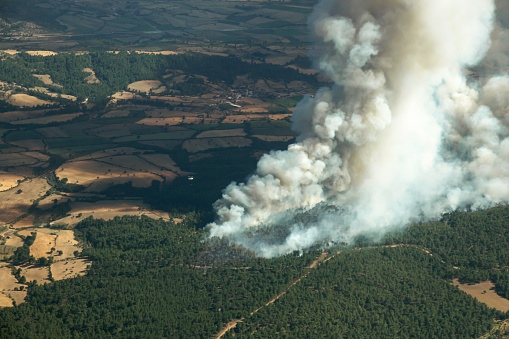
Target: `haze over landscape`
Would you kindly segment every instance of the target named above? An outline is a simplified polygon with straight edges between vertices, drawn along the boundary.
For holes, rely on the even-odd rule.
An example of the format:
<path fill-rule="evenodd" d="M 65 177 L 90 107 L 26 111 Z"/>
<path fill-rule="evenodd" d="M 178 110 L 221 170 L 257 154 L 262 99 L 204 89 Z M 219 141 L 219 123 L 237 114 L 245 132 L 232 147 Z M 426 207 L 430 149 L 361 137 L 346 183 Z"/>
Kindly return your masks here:
<path fill-rule="evenodd" d="M 314 97 L 308 97 L 299 103 L 292 117 L 292 129 L 299 133 L 296 143 L 289 146 L 287 151 L 272 152 L 261 159 L 256 172 L 246 183 L 230 185 L 215 206 L 219 221 L 209 225 L 211 236 L 226 236 L 268 258 L 326 243 L 352 243 L 356 236 L 365 234 L 380 238 L 386 230 L 416 222 L 437 219 L 443 214 L 456 210 L 488 208 L 509 201 L 509 122 L 506 111 L 509 94 L 509 77 L 505 75 L 490 77 L 480 73 L 482 81 L 469 78 L 465 68 L 475 66 L 485 58 L 494 58 L 499 51 L 491 48 L 490 35 L 495 25 L 501 30 L 495 19 L 495 3 L 481 0 L 470 3 L 469 9 L 458 10 L 462 2 L 431 1 L 410 3 L 406 1 L 366 1 L 359 4 L 354 1 L 322 1 L 316 7 L 309 21 L 317 44 L 325 49 L 314 63 L 334 81 L 334 86 L 321 88 Z M 288 228 L 284 241 L 273 244 L 254 238 L 252 234 L 281 223 Z M 292 223 L 291 218 L 320 204 L 333 205 L 337 211 L 323 213 L 312 223 Z"/>
<path fill-rule="evenodd" d="M 118 0 L 114 1 L 0 0 L 0 338 L 85 338 L 108 337 L 220 338 L 224 337 L 293 338 L 508 338 L 509 328 L 509 5 L 504 0 L 364 0 L 284 0 L 280 1 L 186 0 Z"/>

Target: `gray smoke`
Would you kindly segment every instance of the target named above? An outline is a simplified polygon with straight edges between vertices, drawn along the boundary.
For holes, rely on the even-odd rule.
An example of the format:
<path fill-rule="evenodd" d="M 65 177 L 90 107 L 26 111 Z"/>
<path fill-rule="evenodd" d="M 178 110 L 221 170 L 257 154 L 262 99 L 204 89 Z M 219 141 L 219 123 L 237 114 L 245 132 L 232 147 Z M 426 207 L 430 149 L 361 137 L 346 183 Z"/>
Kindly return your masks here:
<path fill-rule="evenodd" d="M 480 209 L 509 202 L 509 76 L 501 75 L 469 81 L 467 68 L 489 59 L 503 62 L 505 56 L 500 47 L 508 32 L 495 20 L 495 2 L 489 0 L 416 0 L 322 0 L 309 18 L 311 30 L 323 52 L 316 65 L 334 82 L 333 86 L 320 89 L 314 97 L 307 97 L 299 103 L 293 116 L 293 129 L 299 133 L 298 140 L 285 151 L 271 152 L 260 159 L 255 174 L 244 183 L 232 183 L 224 191 L 222 198 L 214 204 L 218 220 L 208 225 L 210 237 L 226 238 L 253 250 L 260 256 L 272 257 L 299 250 L 336 243 L 349 243 L 358 235 L 380 236 L 389 229 L 413 222 L 439 218 L 443 213 L 464 208 Z"/>

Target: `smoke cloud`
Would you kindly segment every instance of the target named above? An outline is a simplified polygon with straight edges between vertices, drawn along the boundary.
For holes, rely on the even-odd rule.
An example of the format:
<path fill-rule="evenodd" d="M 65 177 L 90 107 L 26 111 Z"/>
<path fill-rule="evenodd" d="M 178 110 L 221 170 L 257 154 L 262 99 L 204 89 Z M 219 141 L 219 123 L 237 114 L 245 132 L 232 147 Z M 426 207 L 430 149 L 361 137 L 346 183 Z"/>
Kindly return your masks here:
<path fill-rule="evenodd" d="M 456 209 L 480 209 L 509 202 L 509 79 L 506 75 L 472 78 L 467 70 L 484 60 L 505 60 L 500 42 L 508 33 L 495 18 L 495 1 L 489 0 L 424 0 L 321 0 L 308 21 L 313 35 L 323 52 L 315 64 L 335 83 L 330 87 L 320 89 L 314 97 L 307 97 L 299 103 L 293 115 L 293 128 L 300 136 L 286 151 L 275 151 L 262 157 L 254 174 L 244 183 L 232 183 L 224 190 L 222 198 L 214 204 L 218 220 L 208 225 L 209 236 L 224 238 L 253 250 L 260 256 L 272 257 L 312 247 L 325 247 L 335 243 L 351 243 L 359 234 L 378 238 L 389 230 L 413 222 L 431 220 Z"/>

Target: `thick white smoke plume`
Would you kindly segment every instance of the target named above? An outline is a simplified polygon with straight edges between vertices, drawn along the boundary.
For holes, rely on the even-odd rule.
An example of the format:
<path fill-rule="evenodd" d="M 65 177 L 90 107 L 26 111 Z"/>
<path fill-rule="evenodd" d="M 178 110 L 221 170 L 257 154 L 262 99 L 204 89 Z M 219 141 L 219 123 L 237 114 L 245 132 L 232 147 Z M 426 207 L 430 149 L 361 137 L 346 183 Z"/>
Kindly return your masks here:
<path fill-rule="evenodd" d="M 481 61 L 491 46 L 490 36 L 495 23 L 495 2 L 488 0 L 323 0 L 316 7 L 310 19 L 311 30 L 324 51 L 316 64 L 334 81 L 333 87 L 320 89 L 313 98 L 307 97 L 298 106 L 293 116 L 293 128 L 301 136 L 285 151 L 273 152 L 261 158 L 255 174 L 245 183 L 229 185 L 214 206 L 219 220 L 207 226 L 211 237 L 225 237 L 256 251 L 260 256 L 271 257 L 311 247 L 350 241 L 359 235 L 379 236 L 392 227 L 401 227 L 410 222 L 428 220 L 459 208 L 486 208 L 509 200 L 509 76 L 501 75 L 490 78 L 480 77 L 473 81 L 467 70 Z M 496 33 L 505 33 L 501 27 Z"/>

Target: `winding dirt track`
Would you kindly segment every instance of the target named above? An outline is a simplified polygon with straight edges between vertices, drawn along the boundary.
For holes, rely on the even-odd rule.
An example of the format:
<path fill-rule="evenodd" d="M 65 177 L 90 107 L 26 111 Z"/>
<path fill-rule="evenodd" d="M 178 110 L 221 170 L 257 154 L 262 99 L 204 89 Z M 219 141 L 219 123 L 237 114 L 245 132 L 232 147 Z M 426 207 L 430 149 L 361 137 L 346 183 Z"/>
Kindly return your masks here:
<path fill-rule="evenodd" d="M 248 316 L 251 316 L 256 313 L 263 308 L 273 303 L 285 294 L 295 285 L 308 275 L 311 271 L 308 271 L 296 279 L 284 290 L 272 299 L 263 305 L 251 312 Z M 222 328 L 220 332 L 213 337 L 219 339 L 224 335 L 230 330 L 236 327 L 237 324 L 245 319 L 245 316 L 240 319 L 235 319 L 231 321 L 223 328 Z M 334 256 L 328 257 L 328 252 L 323 252 L 311 265 L 307 267 L 309 269 L 316 268 L 318 264 L 329 259 Z"/>
<path fill-rule="evenodd" d="M 284 290 L 272 299 L 263 305 L 251 312 L 248 317 L 251 316 L 263 308 L 273 303 L 287 293 L 290 289 L 304 278 L 308 276 L 311 271 L 309 270 L 303 274 L 303 275 L 296 279 Z M 335 255 L 341 253 L 339 250 L 337 253 L 330 255 L 326 252 L 324 252 L 310 265 L 305 268 L 310 269 L 314 269 L 320 264 L 329 260 L 335 257 Z M 394 245 L 377 246 L 360 248 L 356 248 L 356 250 L 359 250 L 377 247 L 379 248 L 390 247 L 388 248 L 401 247 L 411 247 L 416 248 L 422 251 L 431 256 L 433 256 L 430 250 L 420 247 L 416 245 L 402 244 L 392 244 Z M 219 333 L 214 336 L 215 339 L 219 339 L 230 330 L 236 327 L 238 323 L 243 321 L 247 317 L 243 317 L 240 319 L 235 319 L 229 322 Z M 442 263 L 446 263 L 443 260 L 439 259 Z M 504 324 L 509 327 L 508 323 Z M 457 267 L 453 267 L 457 269 Z"/>

